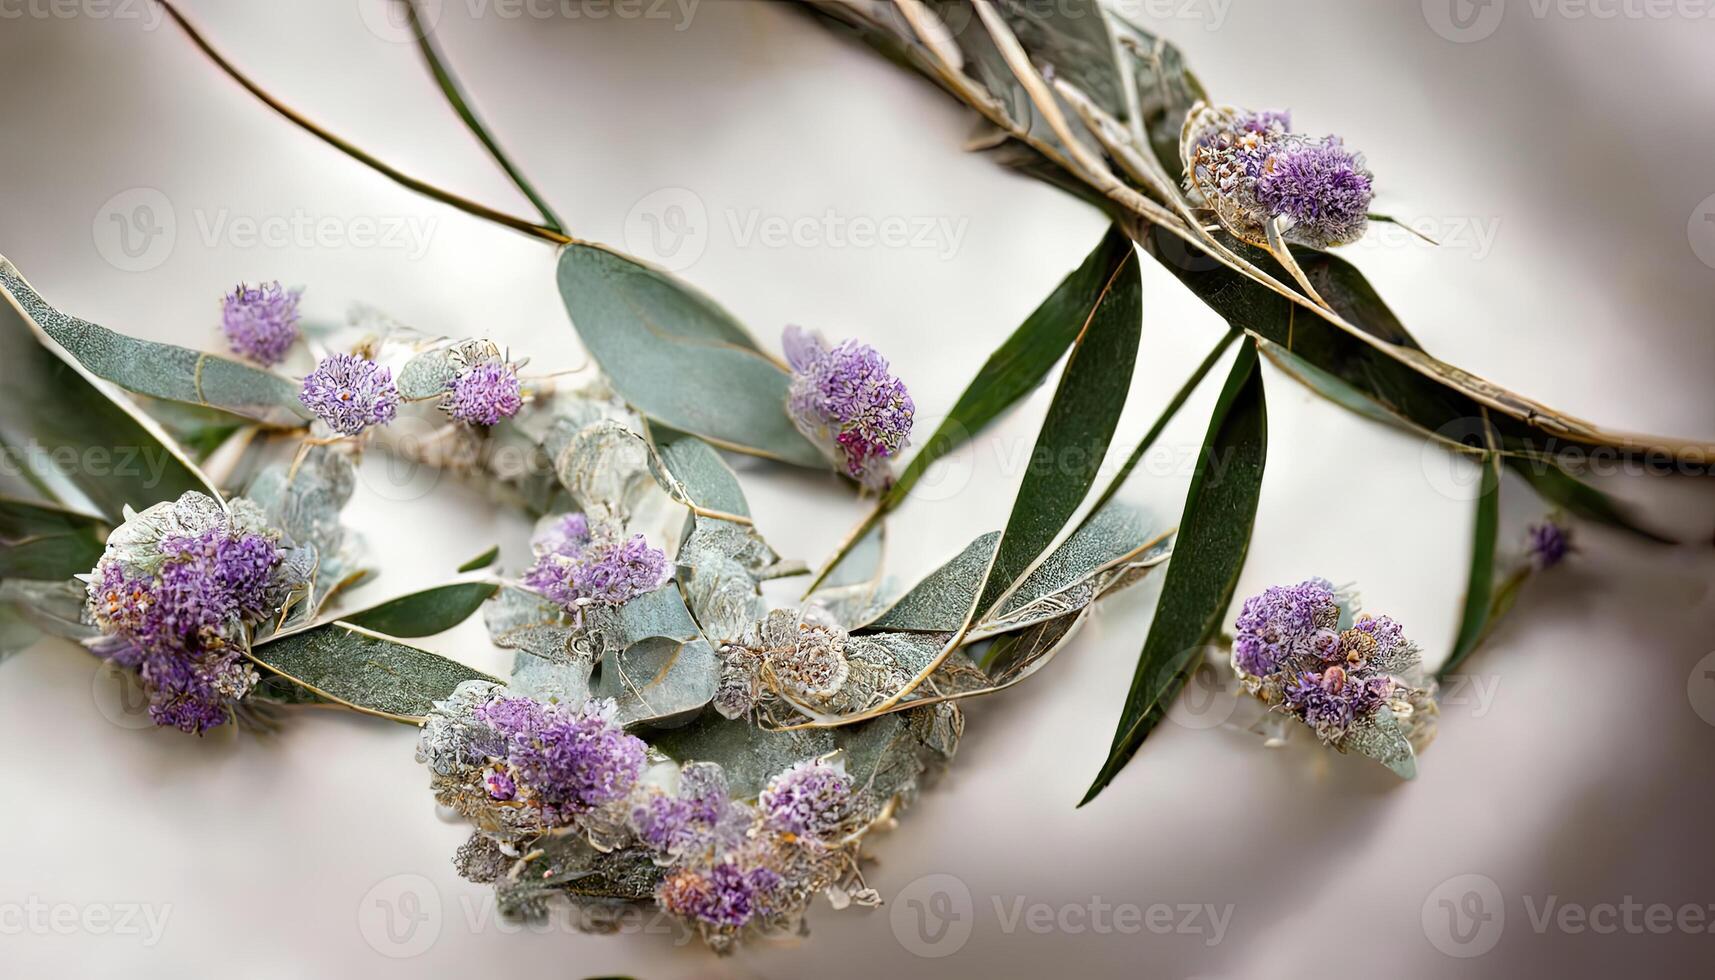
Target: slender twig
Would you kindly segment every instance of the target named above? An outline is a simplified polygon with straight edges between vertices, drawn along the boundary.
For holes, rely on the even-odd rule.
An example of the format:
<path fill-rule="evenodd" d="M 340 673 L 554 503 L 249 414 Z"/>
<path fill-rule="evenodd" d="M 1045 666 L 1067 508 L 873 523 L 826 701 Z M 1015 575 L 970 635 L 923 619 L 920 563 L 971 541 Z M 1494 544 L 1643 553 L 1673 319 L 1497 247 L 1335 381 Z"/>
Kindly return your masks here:
<path fill-rule="evenodd" d="M 563 233 L 528 221 L 456 195 L 402 172 L 327 130 L 278 100 L 241 72 L 215 49 L 169 0 L 156 0 L 193 43 L 223 71 L 260 100 L 293 123 L 337 149 L 404 187 L 476 216 L 557 245 L 567 244 L 576 241 Z"/>
<path fill-rule="evenodd" d="M 534 188 L 507 155 L 471 105 L 467 94 L 452 73 L 444 55 L 433 38 L 432 28 L 423 23 L 417 8 L 418 0 L 399 0 L 406 12 L 412 32 L 417 39 L 420 52 L 446 98 L 463 121 L 513 183 L 536 208 L 542 217 L 546 228 L 556 232 L 564 232 L 563 223 L 545 200 Z"/>

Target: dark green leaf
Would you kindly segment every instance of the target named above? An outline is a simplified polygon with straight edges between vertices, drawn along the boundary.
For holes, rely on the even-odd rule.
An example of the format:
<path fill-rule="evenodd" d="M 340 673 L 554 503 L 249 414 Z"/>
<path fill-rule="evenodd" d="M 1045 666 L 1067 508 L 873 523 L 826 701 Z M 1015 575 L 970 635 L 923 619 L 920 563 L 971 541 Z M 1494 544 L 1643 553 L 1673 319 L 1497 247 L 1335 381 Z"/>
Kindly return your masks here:
<path fill-rule="evenodd" d="M 139 394 L 228 411 L 265 424 L 292 426 L 304 424 L 311 416 L 300 401 L 298 385 L 288 379 L 242 363 L 178 346 L 136 339 L 68 315 L 48 305 L 8 263 L 0 262 L 0 281 L 24 313 L 47 335 L 90 373 Z"/>
<path fill-rule="evenodd" d="M 1037 439 L 1032 456 L 974 612 L 981 615 L 1011 589 L 1055 539 L 1086 496 L 1104 458 L 1127 397 L 1141 331 L 1141 281 L 1136 257 L 1128 248 L 1122 261 L 1112 269 L 1076 341 Z"/>
<path fill-rule="evenodd" d="M 341 617 L 342 621 L 393 637 L 412 638 L 435 635 L 453 628 L 477 611 L 486 600 L 495 594 L 499 586 L 485 582 L 466 582 L 441 586 L 398 597 L 375 606 Z"/>
<path fill-rule="evenodd" d="M 1219 630 L 1242 570 L 1254 522 L 1267 452 L 1267 417 L 1262 378 L 1255 345 L 1247 342 L 1240 350 L 1213 413 L 1197 470 L 1187 496 L 1175 553 L 1185 558 L 1170 562 L 1154 619 L 1144 644 L 1108 757 L 1080 805 L 1093 800 L 1131 759 L 1183 685 L 1207 641 Z"/>
<path fill-rule="evenodd" d="M 1492 452 L 1481 461 L 1482 475 L 1475 511 L 1472 554 L 1461 624 L 1452 652 L 1439 671 L 1444 676 L 1453 671 L 1470 655 L 1486 632 L 1494 600 L 1495 556 L 1499 525 L 1499 493 L 1501 458 Z"/>
<path fill-rule="evenodd" d="M 405 722 L 418 723 L 436 701 L 450 696 L 459 683 L 469 680 L 501 681 L 444 657 L 344 623 L 331 623 L 269 640 L 252 648 L 251 657 L 257 664 L 298 684 L 317 696 L 366 712 Z"/>
<path fill-rule="evenodd" d="M 598 246 L 576 243 L 566 246 L 559 259 L 558 282 L 560 293 L 578 333 L 621 397 L 650 418 L 723 446 L 808 467 L 828 468 L 828 458 L 797 431 L 784 410 L 790 377 L 782 365 L 760 351 L 743 328 L 712 300 L 663 272 Z"/>
<path fill-rule="evenodd" d="M 0 498 L 0 579 L 11 578 L 61 580 L 90 571 L 103 553 L 103 543 L 109 529 L 106 523 L 90 516 L 54 507 Z"/>
<path fill-rule="evenodd" d="M 1637 521 L 1626 506 L 1605 493 L 1579 480 L 1551 461 L 1512 457 L 1506 463 L 1530 484 L 1541 497 L 1563 508 L 1574 516 L 1587 520 L 1628 531 L 1658 543 L 1675 544 L 1674 540 L 1648 528 Z"/>
<path fill-rule="evenodd" d="M 123 506 L 142 509 L 192 490 L 220 497 L 157 425 L 101 389 L 66 359 L 39 340 L 26 309 L 42 310 L 38 299 L 25 307 L 23 299 L 36 297 L 11 264 L 0 257 L 0 360 L 6 376 L 0 387 L 0 452 L 9 457 L 0 469 L 8 495 L 26 494 L 77 508 L 87 507 L 114 523 L 122 519 Z"/>
<path fill-rule="evenodd" d="M 457 567 L 458 572 L 462 573 L 474 571 L 491 566 L 497 560 L 500 546 L 496 545 Z"/>
<path fill-rule="evenodd" d="M 936 431 L 927 439 L 884 498 L 884 506 L 890 509 L 903 500 L 930 465 L 974 436 L 1014 404 L 1036 389 L 1080 333 L 1121 264 L 1134 260 L 1132 242 L 1116 227 L 1111 227 L 1098 244 L 985 362 Z"/>

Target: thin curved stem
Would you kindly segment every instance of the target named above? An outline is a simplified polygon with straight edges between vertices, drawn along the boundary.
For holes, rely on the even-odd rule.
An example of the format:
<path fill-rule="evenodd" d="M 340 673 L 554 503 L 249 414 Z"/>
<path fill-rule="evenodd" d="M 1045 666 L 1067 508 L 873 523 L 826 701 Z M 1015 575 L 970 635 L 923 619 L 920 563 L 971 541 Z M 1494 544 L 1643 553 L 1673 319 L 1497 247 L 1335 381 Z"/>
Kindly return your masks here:
<path fill-rule="evenodd" d="M 222 70 L 265 104 L 298 126 L 337 149 L 404 187 L 473 215 L 559 246 L 576 241 L 563 233 L 497 210 L 451 193 L 400 171 L 325 129 L 278 100 L 241 72 L 215 49 L 169 0 L 156 0 L 194 44 Z"/>
<path fill-rule="evenodd" d="M 457 114 L 512 182 L 539 212 L 547 229 L 557 232 L 564 232 L 563 222 L 507 155 L 471 105 L 465 91 L 451 71 L 444 54 L 433 39 L 432 29 L 423 23 L 417 8 L 419 0 L 398 0 L 406 10 L 411 30 L 417 39 L 419 50 L 441 90 Z"/>

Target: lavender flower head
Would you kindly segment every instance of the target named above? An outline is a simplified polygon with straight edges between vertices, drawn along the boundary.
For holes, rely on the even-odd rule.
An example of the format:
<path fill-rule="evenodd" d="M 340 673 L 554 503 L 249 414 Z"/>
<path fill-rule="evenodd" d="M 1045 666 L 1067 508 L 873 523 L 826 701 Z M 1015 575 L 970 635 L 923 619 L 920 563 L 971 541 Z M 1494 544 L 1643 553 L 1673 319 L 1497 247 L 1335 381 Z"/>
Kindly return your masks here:
<path fill-rule="evenodd" d="M 392 421 L 398 411 L 399 395 L 389 369 L 370 360 L 352 354 L 333 354 L 323 359 L 303 383 L 299 400 L 336 433 L 354 437 L 368 427 Z"/>
<path fill-rule="evenodd" d="M 676 792 L 666 793 L 654 788 L 639 795 L 632 808 L 630 824 L 639 840 L 656 854 L 658 863 L 672 864 L 690 857 L 740 845 L 745 838 L 750 821 L 748 812 L 730 800 L 725 773 L 718 764 L 692 761 L 682 767 Z"/>
<path fill-rule="evenodd" d="M 1434 733 L 1433 682 L 1420 687 L 1421 665 L 1417 647 L 1406 638 L 1402 625 L 1388 617 L 1360 616 L 1343 630 L 1342 598 L 1325 579 L 1311 579 L 1289 587 L 1271 587 L 1243 602 L 1236 624 L 1232 663 L 1245 689 L 1270 706 L 1300 720 L 1315 731 L 1322 741 L 1342 751 L 1353 750 L 1375 757 L 1404 776 L 1416 771 L 1412 753 L 1426 746 Z"/>
<path fill-rule="evenodd" d="M 799 430 L 842 462 L 846 473 L 873 489 L 884 488 L 892 479 L 888 461 L 906 447 L 914 416 L 914 404 L 903 383 L 889 373 L 889 363 L 871 347 L 849 339 L 829 348 L 819 336 L 792 325 L 785 329 L 783 343 L 792 375 L 786 410 Z"/>
<path fill-rule="evenodd" d="M 512 366 L 501 360 L 489 360 L 477 364 L 457 374 L 450 384 L 441 406 L 455 419 L 477 426 L 493 426 L 503 419 L 515 416 L 523 404 L 518 376 Z"/>
<path fill-rule="evenodd" d="M 232 704 L 247 694 L 258 678 L 244 656 L 245 629 L 273 615 L 306 580 L 278 533 L 263 526 L 257 508 L 237 500 L 230 511 L 206 496 L 194 492 L 133 515 L 111 534 L 106 551 L 87 581 L 87 616 L 102 634 L 89 645 L 99 655 L 124 668 L 136 671 L 150 699 L 150 717 L 157 724 L 199 734 L 228 720 Z"/>
<path fill-rule="evenodd" d="M 583 514 L 568 514 L 548 521 L 533 543 L 537 561 L 524 574 L 523 583 L 569 611 L 591 604 L 616 606 L 660 587 L 667 574 L 665 552 L 650 546 L 641 533 L 622 540 L 617 528 L 605 526 L 592 529 Z"/>
<path fill-rule="evenodd" d="M 223 330 L 233 351 L 266 366 L 271 366 L 281 361 L 299 335 L 297 324 L 300 290 L 284 290 L 279 281 L 250 286 L 241 284 L 223 298 Z"/>
<path fill-rule="evenodd" d="M 591 701 L 576 710 L 560 704 L 547 704 L 523 697 L 502 697 L 476 709 L 475 720 L 498 736 L 500 751 L 482 780 L 491 797 L 498 800 L 521 800 L 540 809 L 545 826 L 562 826 L 599 807 L 624 799 L 636 784 L 644 768 L 646 745 L 613 722 L 615 706 L 611 700 Z"/>
<path fill-rule="evenodd" d="M 842 765 L 814 759 L 801 762 L 771 779 L 759 796 L 758 803 L 764 822 L 770 829 L 802 838 L 829 839 L 838 835 L 848 822 L 852 812 L 853 784 Z"/>
<path fill-rule="evenodd" d="M 776 913 L 776 892 L 784 882 L 781 875 L 764 864 L 751 862 L 736 856 L 719 862 L 708 869 L 681 868 L 665 878 L 658 887 L 656 897 L 661 907 L 673 915 L 715 930 L 709 940 L 720 949 L 730 942 L 730 934 Z"/>
<path fill-rule="evenodd" d="M 1281 218 L 1285 241 L 1323 249 L 1354 241 L 1366 231 L 1369 207 L 1374 195 L 1372 174 L 1364 168 L 1361 155 L 1348 151 L 1337 136 L 1317 138 L 1291 132 L 1289 113 L 1282 111 L 1256 111 L 1200 104 L 1189 113 L 1180 138 L 1187 188 L 1196 202 L 1212 209 L 1223 227 L 1237 238 L 1259 247 L 1268 247 L 1267 224 Z"/>
<path fill-rule="evenodd" d="M 1559 564 L 1571 550 L 1570 531 L 1559 523 L 1551 519 L 1528 528 L 1528 550 L 1532 564 L 1539 570 L 1545 570 Z"/>

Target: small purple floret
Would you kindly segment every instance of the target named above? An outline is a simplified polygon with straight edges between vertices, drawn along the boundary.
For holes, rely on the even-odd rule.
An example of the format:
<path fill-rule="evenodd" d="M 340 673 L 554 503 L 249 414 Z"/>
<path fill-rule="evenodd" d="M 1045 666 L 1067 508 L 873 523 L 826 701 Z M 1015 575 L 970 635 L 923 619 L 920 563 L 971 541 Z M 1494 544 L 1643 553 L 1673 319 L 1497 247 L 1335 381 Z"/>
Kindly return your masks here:
<path fill-rule="evenodd" d="M 1528 547 L 1532 563 L 1538 570 L 1544 570 L 1559 564 L 1566 556 L 1570 549 L 1570 536 L 1567 530 L 1555 521 L 1550 520 L 1540 524 L 1531 526 L 1528 531 L 1529 538 Z"/>
<path fill-rule="evenodd" d="M 1273 673 L 1284 659 L 1293 653 L 1301 642 L 1325 660 L 1325 638 L 1319 630 L 1329 630 L 1338 622 L 1338 607 L 1330 583 L 1322 579 L 1311 579 L 1291 587 L 1269 587 L 1263 594 L 1246 599 L 1236 622 L 1235 663 L 1247 674 L 1263 676 Z"/>
<path fill-rule="evenodd" d="M 611 720 L 612 702 L 590 702 L 576 710 L 557 704 L 545 704 L 529 698 L 502 698 L 479 709 L 476 718 L 504 738 L 509 774 L 501 789 L 513 792 L 527 790 L 543 812 L 544 821 L 554 826 L 570 823 L 576 816 L 625 797 L 640 778 L 645 764 L 646 745 Z M 487 786 L 492 796 L 497 784 L 488 781 Z"/>
<path fill-rule="evenodd" d="M 805 436 L 829 449 L 843 462 L 846 473 L 873 488 L 884 487 L 892 478 L 887 462 L 906 447 L 914 418 L 914 404 L 903 383 L 889 373 L 889 363 L 871 347 L 849 339 L 829 349 L 819 337 L 797 327 L 786 328 L 783 343 L 792 372 L 787 409 L 795 425 Z"/>
<path fill-rule="evenodd" d="M 304 380 L 300 398 L 303 404 L 335 431 L 343 435 L 355 436 L 368 427 L 392 421 L 396 414 L 399 396 L 389 369 L 367 359 L 348 354 L 333 354 L 323 359 L 314 371 Z"/>
<path fill-rule="evenodd" d="M 298 337 L 298 306 L 300 291 L 283 289 L 279 281 L 253 286 L 241 285 L 223 298 L 223 329 L 233 352 L 270 367 L 281 361 Z"/>
<path fill-rule="evenodd" d="M 802 837 L 825 838 L 838 832 L 849 815 L 852 795 L 852 780 L 843 770 L 818 760 L 809 760 L 798 764 L 771 779 L 757 800 L 767 826 L 777 831 Z"/>
<path fill-rule="evenodd" d="M 1338 136 L 1317 140 L 1295 137 L 1280 141 L 1257 179 L 1255 192 L 1258 202 L 1272 215 L 1290 218 L 1289 239 L 1313 247 L 1322 248 L 1355 240 L 1363 234 L 1374 195 L 1371 173 L 1363 167 L 1362 156 L 1346 149 Z"/>
<path fill-rule="evenodd" d="M 510 366 L 500 361 L 488 361 L 477 365 L 456 376 L 451 384 L 442 406 L 454 418 L 473 425 L 493 426 L 502 419 L 514 416 L 522 406 L 519 377 Z"/>

